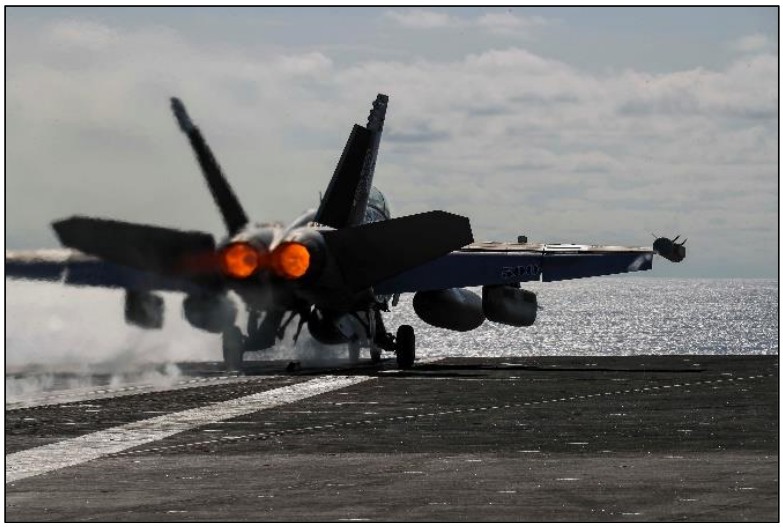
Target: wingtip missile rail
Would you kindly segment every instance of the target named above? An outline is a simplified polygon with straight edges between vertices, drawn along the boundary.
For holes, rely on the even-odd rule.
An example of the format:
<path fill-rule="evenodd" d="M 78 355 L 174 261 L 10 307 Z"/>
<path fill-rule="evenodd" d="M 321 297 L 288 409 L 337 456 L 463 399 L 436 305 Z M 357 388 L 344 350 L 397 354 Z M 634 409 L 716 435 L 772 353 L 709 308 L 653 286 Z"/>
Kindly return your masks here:
<path fill-rule="evenodd" d="M 686 255 L 686 249 L 684 245 L 687 239 L 680 243 L 676 243 L 680 236 L 679 235 L 672 239 L 661 237 L 656 238 L 653 244 L 653 250 L 662 257 L 672 262 L 677 263 L 685 259 Z"/>

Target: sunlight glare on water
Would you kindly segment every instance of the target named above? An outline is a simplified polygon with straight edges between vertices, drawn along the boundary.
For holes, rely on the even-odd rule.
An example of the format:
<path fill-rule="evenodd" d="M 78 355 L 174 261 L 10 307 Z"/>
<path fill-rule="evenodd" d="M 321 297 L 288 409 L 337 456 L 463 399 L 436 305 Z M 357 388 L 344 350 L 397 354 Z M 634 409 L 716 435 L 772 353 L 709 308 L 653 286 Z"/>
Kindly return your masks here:
<path fill-rule="evenodd" d="M 475 331 L 462 333 L 430 327 L 418 319 L 411 308 L 412 295 L 403 295 L 399 305 L 384 316 L 389 332 L 401 324 L 411 324 L 416 330 L 418 356 L 636 355 L 641 354 L 778 354 L 778 285 L 776 280 L 716 279 L 668 279 L 625 277 L 609 277 L 551 283 L 528 283 L 525 287 L 536 292 L 541 307 L 535 325 L 522 329 L 488 322 Z M 133 364 L 155 362 L 221 360 L 220 337 L 191 328 L 181 316 L 181 295 L 166 294 L 166 321 L 163 330 L 147 331 L 124 324 L 121 291 L 66 287 L 58 284 L 31 283 L 6 280 L 6 368 L 68 363 L 80 367 L 91 364 L 113 364 L 118 370 Z M 314 353 L 312 339 L 304 333 L 297 347 L 290 343 L 291 327 L 286 340 L 271 353 L 277 358 L 288 353 L 296 356 L 300 347 L 309 358 Z M 342 350 L 329 348 L 328 355 L 341 354 Z"/>
<path fill-rule="evenodd" d="M 516 328 L 486 321 L 476 332 L 460 333 L 430 327 L 416 318 L 408 299 L 402 309 L 387 318 L 389 329 L 405 322 L 415 327 L 420 354 L 462 356 L 604 355 L 677 354 L 778 354 L 778 285 L 776 280 L 657 279 L 652 278 L 608 277 L 550 283 L 529 283 L 522 286 L 537 293 L 540 309 L 533 327 Z"/>

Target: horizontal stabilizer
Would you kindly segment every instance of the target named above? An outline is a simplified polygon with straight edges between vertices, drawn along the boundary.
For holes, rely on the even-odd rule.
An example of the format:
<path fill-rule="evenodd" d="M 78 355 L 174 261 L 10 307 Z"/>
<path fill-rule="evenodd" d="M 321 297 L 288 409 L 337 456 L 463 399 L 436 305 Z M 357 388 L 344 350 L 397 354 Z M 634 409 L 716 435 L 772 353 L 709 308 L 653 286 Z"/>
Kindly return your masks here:
<path fill-rule="evenodd" d="M 469 220 L 465 217 L 441 211 L 432 211 L 323 233 L 325 241 L 337 259 L 347 283 L 356 289 L 372 286 L 385 279 L 428 262 L 472 243 L 473 239 Z"/>
<path fill-rule="evenodd" d="M 55 222 L 53 227 L 63 245 L 111 262 L 141 270 L 165 274 L 179 274 L 190 275 L 209 270 L 197 264 L 211 258 L 215 251 L 215 243 L 212 235 L 203 232 L 178 230 L 110 220 L 75 216 L 71 218 Z"/>

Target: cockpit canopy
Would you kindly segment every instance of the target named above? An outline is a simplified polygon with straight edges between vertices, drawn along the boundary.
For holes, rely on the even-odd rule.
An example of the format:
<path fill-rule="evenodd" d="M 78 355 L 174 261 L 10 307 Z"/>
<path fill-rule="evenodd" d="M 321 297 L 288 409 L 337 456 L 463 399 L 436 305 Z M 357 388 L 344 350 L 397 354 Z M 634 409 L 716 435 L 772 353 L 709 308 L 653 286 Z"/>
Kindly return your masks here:
<path fill-rule="evenodd" d="M 372 187 L 369 194 L 366 212 L 366 222 L 371 222 L 387 220 L 391 218 L 391 214 L 385 197 L 382 192 L 375 187 Z"/>

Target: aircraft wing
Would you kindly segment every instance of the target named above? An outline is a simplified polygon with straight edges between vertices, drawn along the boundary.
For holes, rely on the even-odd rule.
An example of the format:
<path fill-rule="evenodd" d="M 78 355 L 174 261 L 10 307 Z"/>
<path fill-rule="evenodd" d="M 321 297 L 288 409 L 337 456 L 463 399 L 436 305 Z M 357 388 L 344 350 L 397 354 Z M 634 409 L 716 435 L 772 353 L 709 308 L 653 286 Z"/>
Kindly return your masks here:
<path fill-rule="evenodd" d="M 375 293 L 380 295 L 473 286 L 506 284 L 530 281 L 555 281 L 647 270 L 651 269 L 654 252 L 652 247 L 607 246 L 563 244 L 523 244 L 490 242 L 473 244 L 383 281 L 374 286 Z"/>
<path fill-rule="evenodd" d="M 69 249 L 55 249 L 51 250 L 6 251 L 5 266 L 5 274 L 7 278 L 55 282 L 76 286 L 92 286 L 133 290 L 177 291 L 191 293 L 203 291 L 202 287 L 188 278 L 158 274 L 116 264 Z"/>

